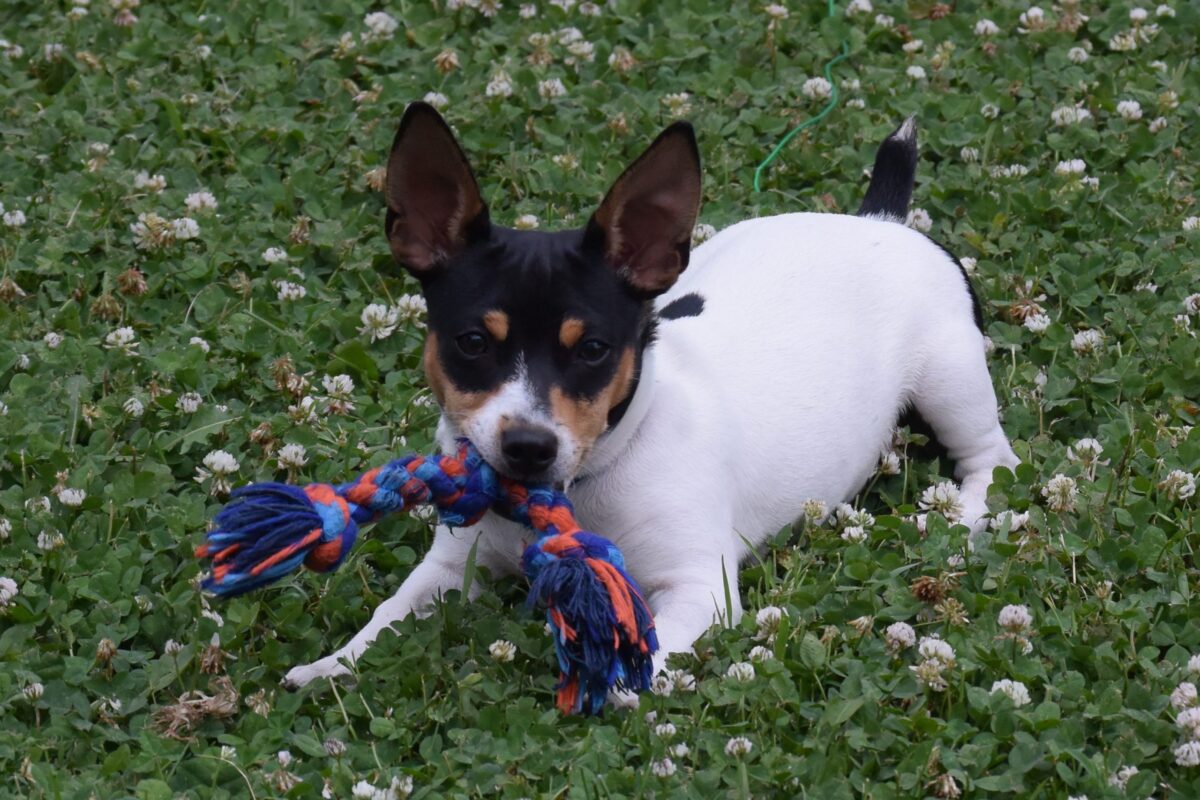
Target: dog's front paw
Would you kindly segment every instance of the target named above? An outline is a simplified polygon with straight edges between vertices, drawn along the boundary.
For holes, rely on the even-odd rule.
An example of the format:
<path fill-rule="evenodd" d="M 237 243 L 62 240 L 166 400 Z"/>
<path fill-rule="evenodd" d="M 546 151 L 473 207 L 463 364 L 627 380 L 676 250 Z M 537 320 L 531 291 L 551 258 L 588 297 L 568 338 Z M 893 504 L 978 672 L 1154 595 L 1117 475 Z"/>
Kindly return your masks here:
<path fill-rule="evenodd" d="M 286 688 L 290 690 L 296 690 L 319 678 L 334 678 L 350 674 L 349 669 L 334 656 L 328 656 L 310 664 L 297 666 L 288 671 L 281 683 Z"/>

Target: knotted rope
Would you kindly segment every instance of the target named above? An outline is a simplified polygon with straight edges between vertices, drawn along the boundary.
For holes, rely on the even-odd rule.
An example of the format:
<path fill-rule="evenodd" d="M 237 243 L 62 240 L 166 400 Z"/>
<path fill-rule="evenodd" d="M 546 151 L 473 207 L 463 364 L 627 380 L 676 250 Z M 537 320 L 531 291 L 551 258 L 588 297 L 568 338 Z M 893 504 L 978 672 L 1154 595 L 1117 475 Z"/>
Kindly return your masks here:
<path fill-rule="evenodd" d="M 303 566 L 318 572 L 331 572 L 343 562 L 358 534 L 359 526 L 422 504 L 434 504 L 443 525 L 463 528 L 478 522 L 489 509 L 533 529 L 539 537 L 523 551 L 522 567 L 531 584 L 528 603 L 543 608 L 553 633 L 560 672 L 556 704 L 565 713 L 599 713 L 611 688 L 644 692 L 651 681 L 651 656 L 658 648 L 652 615 L 635 582 L 626 572 L 622 554 L 612 542 L 579 527 L 567 496 L 547 485 L 521 483 L 498 475 L 468 441 L 461 440 L 456 454 L 431 457 L 411 455 L 366 472 L 350 484 L 313 484 L 303 487 L 274 483 L 255 484 L 234 490 L 232 501 L 214 517 L 216 526 L 195 551 L 198 557 L 211 559 L 211 572 L 201 586 L 221 596 L 233 597 L 268 584 Z"/>

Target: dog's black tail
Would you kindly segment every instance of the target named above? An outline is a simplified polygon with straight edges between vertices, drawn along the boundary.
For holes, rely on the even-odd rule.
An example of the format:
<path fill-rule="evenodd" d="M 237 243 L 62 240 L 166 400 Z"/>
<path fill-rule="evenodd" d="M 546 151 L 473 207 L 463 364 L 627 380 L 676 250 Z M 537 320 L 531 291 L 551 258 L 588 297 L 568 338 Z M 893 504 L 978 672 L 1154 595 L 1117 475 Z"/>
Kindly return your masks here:
<path fill-rule="evenodd" d="M 918 159 L 916 122 L 914 117 L 910 116 L 882 142 L 877 152 L 872 176 L 862 204 L 857 213 L 858 216 L 869 216 L 902 223 L 907 219 Z"/>

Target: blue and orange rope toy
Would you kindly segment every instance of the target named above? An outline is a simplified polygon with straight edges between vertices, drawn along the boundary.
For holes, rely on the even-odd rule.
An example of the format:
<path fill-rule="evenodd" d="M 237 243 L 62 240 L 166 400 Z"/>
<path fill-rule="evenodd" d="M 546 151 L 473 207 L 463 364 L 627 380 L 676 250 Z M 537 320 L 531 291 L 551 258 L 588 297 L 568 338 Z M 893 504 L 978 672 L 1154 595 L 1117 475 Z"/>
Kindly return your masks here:
<path fill-rule="evenodd" d="M 554 638 L 560 673 L 555 703 L 563 713 L 600 713 L 610 689 L 646 691 L 652 676 L 651 657 L 658 647 L 652 615 L 638 587 L 626 571 L 623 556 L 613 542 L 580 528 L 567 496 L 546 484 L 525 484 L 498 475 L 467 440 L 460 440 L 456 454 L 428 457 L 413 454 L 368 471 L 348 485 L 311 484 L 304 487 L 275 483 L 254 484 L 234 490 L 232 501 L 215 516 L 215 527 L 195 552 L 198 557 L 211 559 L 211 572 L 201 585 L 219 596 L 233 597 L 264 586 L 303 566 L 318 572 L 331 572 L 343 562 L 358 535 L 359 526 L 423 504 L 434 504 L 443 525 L 462 528 L 476 523 L 490 509 L 537 532 L 538 537 L 523 553 L 522 566 L 531 583 L 528 604 L 543 607 Z"/>

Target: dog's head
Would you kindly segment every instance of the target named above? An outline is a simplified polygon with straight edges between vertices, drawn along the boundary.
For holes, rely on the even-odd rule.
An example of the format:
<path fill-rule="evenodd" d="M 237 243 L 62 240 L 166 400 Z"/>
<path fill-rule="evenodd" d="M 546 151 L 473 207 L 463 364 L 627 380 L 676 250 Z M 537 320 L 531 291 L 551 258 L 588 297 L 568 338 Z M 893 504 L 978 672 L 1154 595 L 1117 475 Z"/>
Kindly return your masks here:
<path fill-rule="evenodd" d="M 425 375 L 454 433 L 467 436 L 496 469 L 514 478 L 560 482 L 571 478 L 608 424 L 610 414 L 627 400 L 635 384 L 642 353 L 653 335 L 653 298 L 669 288 L 688 264 L 691 235 L 700 201 L 699 153 L 689 124 L 672 124 L 617 180 L 583 229 L 556 232 L 522 231 L 493 225 L 469 164 L 448 126 L 431 106 L 416 102 L 409 106 L 399 126 L 388 161 L 386 187 L 386 234 L 395 259 L 420 281 L 428 307 L 428 334 L 424 354 Z"/>

